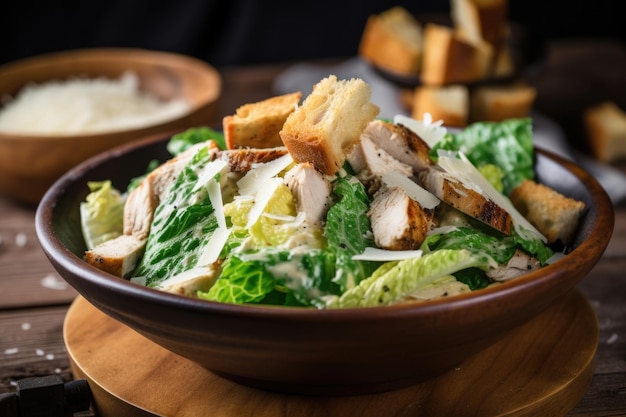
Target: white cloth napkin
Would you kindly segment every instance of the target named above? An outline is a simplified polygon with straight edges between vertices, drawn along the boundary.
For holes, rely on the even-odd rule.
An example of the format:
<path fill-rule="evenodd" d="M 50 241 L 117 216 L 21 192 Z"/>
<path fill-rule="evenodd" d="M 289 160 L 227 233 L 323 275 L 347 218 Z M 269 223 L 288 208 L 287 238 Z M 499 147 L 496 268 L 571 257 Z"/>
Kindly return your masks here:
<path fill-rule="evenodd" d="M 372 92 L 372 102 L 379 106 L 380 110 L 379 117 L 391 119 L 397 114 L 407 114 L 407 110 L 400 101 L 400 88 L 394 83 L 381 77 L 374 69 L 358 57 L 355 57 L 335 65 L 295 64 L 284 71 L 275 79 L 273 88 L 276 94 L 284 94 L 300 90 L 305 98 L 312 90 L 313 85 L 330 74 L 335 74 L 339 79 L 360 78 L 370 85 Z M 619 171 L 606 164 L 602 164 L 574 150 L 569 146 L 562 130 L 557 124 L 550 119 L 540 114 L 533 113 L 533 132 L 535 145 L 575 162 L 588 172 L 593 175 L 606 191 L 614 204 L 620 203 L 626 199 L 626 176 Z"/>

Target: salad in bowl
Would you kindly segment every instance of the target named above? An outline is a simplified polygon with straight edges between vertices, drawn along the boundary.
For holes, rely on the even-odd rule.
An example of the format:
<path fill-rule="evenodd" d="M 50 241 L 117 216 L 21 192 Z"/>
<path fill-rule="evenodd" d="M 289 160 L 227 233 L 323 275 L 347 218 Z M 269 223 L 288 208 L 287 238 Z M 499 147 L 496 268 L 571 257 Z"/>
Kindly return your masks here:
<path fill-rule="evenodd" d="M 90 191 L 80 209 L 82 231 L 87 247 L 84 258 L 93 266 L 145 286 L 204 300 L 235 304 L 258 304 L 333 309 L 413 303 L 484 289 L 514 279 L 566 256 L 586 205 L 535 181 L 532 119 L 474 123 L 461 130 L 449 130 L 425 114 L 422 121 L 399 115 L 392 120 L 375 119 L 376 107 L 351 94 L 364 87 L 358 80 L 338 81 L 333 76 L 320 82 L 302 104 L 290 108 L 279 127 L 283 146 L 257 147 L 232 146 L 231 130 L 217 131 L 207 127 L 191 129 L 173 136 L 166 147 L 173 157 L 164 163 L 150 164 L 145 175 L 131 180 L 126 189 L 116 189 L 107 178 L 89 183 Z M 356 102 L 365 110 L 352 114 Z M 270 113 L 274 108 L 256 103 Z"/>

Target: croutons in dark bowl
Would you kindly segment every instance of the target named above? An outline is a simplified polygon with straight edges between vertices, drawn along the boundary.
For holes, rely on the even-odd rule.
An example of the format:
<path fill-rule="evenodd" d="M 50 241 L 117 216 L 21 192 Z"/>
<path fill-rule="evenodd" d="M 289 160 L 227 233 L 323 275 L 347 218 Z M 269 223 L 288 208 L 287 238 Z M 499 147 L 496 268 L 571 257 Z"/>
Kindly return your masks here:
<path fill-rule="evenodd" d="M 83 260 L 86 247 L 81 230 L 79 207 L 89 191 L 86 182 L 108 178 L 121 189 L 133 178 L 143 174 L 146 166 L 153 159 L 164 161 L 170 157 L 166 149 L 167 137 L 157 137 L 124 146 L 97 156 L 74 168 L 56 182 L 40 202 L 36 218 L 37 233 L 44 251 L 58 273 L 86 299 L 100 310 L 165 348 L 231 380 L 259 388 L 292 393 L 334 395 L 360 394 L 390 390 L 429 379 L 455 367 L 500 339 L 512 330 L 533 318 L 560 299 L 588 274 L 601 257 L 613 231 L 613 206 L 606 193 L 594 178 L 578 166 L 546 151 L 538 150 L 536 168 L 539 181 L 585 203 L 585 209 L 570 253 L 554 263 L 505 283 L 451 297 L 418 303 L 399 304 L 381 307 L 330 309 L 236 305 L 202 300 L 152 289 L 109 274 L 93 267 Z"/>

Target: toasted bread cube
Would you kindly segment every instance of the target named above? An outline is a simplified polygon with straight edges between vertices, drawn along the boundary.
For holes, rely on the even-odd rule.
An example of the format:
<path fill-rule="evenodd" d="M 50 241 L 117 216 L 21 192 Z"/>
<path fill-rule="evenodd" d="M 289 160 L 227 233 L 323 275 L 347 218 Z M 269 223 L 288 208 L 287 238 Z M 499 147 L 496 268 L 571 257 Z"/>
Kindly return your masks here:
<path fill-rule="evenodd" d="M 288 116 L 295 110 L 302 96 L 301 91 L 270 98 L 259 102 L 246 104 L 238 108 L 234 115 L 225 116 L 223 120 L 223 128 L 226 144 L 229 149 L 244 148 L 269 148 L 283 146 L 279 133 Z"/>
<path fill-rule="evenodd" d="M 547 186 L 531 180 L 525 180 L 511 193 L 510 198 L 516 209 L 532 223 L 547 239 L 549 244 L 559 242 L 566 245 L 571 243 L 578 227 L 580 218 L 585 207 L 583 202 L 565 196 Z"/>

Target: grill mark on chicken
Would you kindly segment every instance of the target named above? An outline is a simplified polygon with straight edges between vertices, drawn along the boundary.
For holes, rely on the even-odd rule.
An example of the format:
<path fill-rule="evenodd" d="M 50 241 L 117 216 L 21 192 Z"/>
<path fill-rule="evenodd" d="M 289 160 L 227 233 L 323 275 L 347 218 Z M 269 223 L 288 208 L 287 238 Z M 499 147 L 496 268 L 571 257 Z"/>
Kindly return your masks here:
<path fill-rule="evenodd" d="M 375 120 L 370 123 L 361 135 L 362 140 L 366 138 L 370 140 L 389 154 L 394 158 L 402 163 L 410 166 L 417 172 L 434 165 L 429 155 L 430 149 L 429 145 L 413 131 L 401 125 L 396 125 L 392 123 L 379 120 Z"/>
<path fill-rule="evenodd" d="M 421 173 L 418 177 L 418 182 L 425 188 L 441 200 L 462 212 L 498 230 L 507 235 L 512 234 L 513 222 L 512 216 L 504 209 L 491 200 L 479 193 L 466 187 L 461 183 L 452 179 L 447 177 L 444 172 L 434 167 Z"/>
<path fill-rule="evenodd" d="M 361 140 L 348 157 L 348 161 L 352 167 L 357 173 L 357 177 L 367 188 L 370 195 L 374 194 L 380 186 L 380 177 L 391 171 L 396 171 L 410 178 L 413 176 L 413 170 L 411 166 L 399 161 L 367 137 L 362 137 Z"/>
<path fill-rule="evenodd" d="M 425 209 L 417 202 L 410 198 L 401 187 L 383 187 L 375 194 L 368 213 L 376 245 L 381 248 L 391 250 L 411 250 L 418 249 L 426 237 L 428 232 L 434 224 L 434 210 Z"/>
<path fill-rule="evenodd" d="M 220 152 L 219 157 L 226 159 L 229 163 L 229 171 L 243 173 L 247 172 L 252 168 L 254 164 L 270 162 L 286 154 L 288 150 L 284 147 L 277 147 L 279 148 L 258 149 L 246 148 L 234 149 Z"/>

